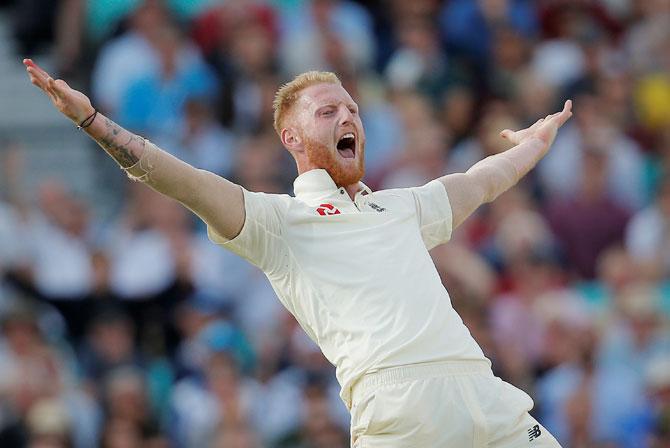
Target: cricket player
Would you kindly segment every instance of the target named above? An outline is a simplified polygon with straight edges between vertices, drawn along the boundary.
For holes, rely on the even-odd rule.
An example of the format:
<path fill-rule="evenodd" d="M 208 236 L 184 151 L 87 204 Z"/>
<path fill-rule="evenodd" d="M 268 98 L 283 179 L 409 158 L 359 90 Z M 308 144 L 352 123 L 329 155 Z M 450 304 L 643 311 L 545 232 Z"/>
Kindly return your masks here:
<path fill-rule="evenodd" d="M 299 175 L 294 184 L 295 196 L 251 192 L 217 175 L 195 168 L 166 153 L 147 140 L 124 129 L 95 110 L 86 95 L 70 88 L 64 80 L 54 80 L 31 60 L 24 60 L 31 82 L 47 94 L 57 109 L 92 137 L 131 177 L 180 202 L 206 222 L 210 240 L 240 255 L 264 271 L 279 299 L 335 366 L 343 400 L 351 412 L 351 445 L 358 448 L 477 447 L 559 447 L 557 441 L 528 413 L 534 404 L 527 394 L 494 376 L 489 362 L 452 306 L 428 250 L 449 240 L 452 232 L 480 205 L 491 201 L 517 183 L 547 152 L 560 128 L 571 116 L 571 101 L 567 101 L 562 111 L 540 120 L 525 130 L 501 132 L 515 147 L 480 161 L 465 173 L 447 175 L 419 187 L 372 192 L 361 180 L 364 174 L 365 134 L 357 105 L 332 72 L 305 72 L 278 90 L 274 104 L 274 125 L 283 145 L 295 159 Z"/>

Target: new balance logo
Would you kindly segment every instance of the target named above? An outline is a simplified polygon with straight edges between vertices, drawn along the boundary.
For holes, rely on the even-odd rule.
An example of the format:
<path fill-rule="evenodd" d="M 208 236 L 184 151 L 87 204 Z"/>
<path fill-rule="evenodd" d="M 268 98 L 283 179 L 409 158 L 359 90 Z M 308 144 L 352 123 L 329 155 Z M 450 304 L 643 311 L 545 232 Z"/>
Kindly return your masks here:
<path fill-rule="evenodd" d="M 385 208 L 378 205 L 374 203 L 370 202 L 369 201 L 368 205 L 375 210 L 380 213 L 385 211 L 386 210 Z"/>
<path fill-rule="evenodd" d="M 529 437 L 529 441 L 532 441 L 540 436 L 542 432 L 541 431 L 539 425 L 535 425 L 535 426 L 529 429 L 528 432 Z"/>

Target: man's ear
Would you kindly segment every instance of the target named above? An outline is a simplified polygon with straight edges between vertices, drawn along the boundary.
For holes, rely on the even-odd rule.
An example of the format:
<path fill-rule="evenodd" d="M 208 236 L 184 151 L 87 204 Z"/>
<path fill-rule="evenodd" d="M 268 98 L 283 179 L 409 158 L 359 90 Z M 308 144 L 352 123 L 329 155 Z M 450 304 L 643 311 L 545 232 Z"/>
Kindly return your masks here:
<path fill-rule="evenodd" d="M 281 130 L 281 139 L 282 143 L 288 150 L 292 151 L 300 149 L 302 146 L 302 140 L 299 134 L 292 128 L 285 128 Z"/>

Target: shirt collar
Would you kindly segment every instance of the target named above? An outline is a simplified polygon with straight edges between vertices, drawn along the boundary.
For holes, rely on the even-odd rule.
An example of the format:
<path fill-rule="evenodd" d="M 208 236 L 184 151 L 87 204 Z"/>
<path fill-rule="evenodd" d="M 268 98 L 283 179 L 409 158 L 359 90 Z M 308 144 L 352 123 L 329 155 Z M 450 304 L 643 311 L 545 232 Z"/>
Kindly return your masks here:
<path fill-rule="evenodd" d="M 339 189 L 325 169 L 314 169 L 303 173 L 296 178 L 294 182 L 294 191 L 296 198 L 306 201 L 325 197 L 332 194 L 337 193 Z M 359 182 L 359 189 L 357 194 L 367 195 L 373 192 L 363 182 Z"/>

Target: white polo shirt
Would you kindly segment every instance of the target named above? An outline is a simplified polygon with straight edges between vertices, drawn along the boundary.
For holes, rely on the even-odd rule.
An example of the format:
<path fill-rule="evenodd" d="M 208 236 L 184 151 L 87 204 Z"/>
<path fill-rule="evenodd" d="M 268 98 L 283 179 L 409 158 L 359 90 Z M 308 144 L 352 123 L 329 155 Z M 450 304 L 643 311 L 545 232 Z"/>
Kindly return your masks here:
<path fill-rule="evenodd" d="M 446 190 L 441 182 L 433 181 L 421 187 L 373 192 L 363 184 L 353 201 L 343 188 L 338 188 L 324 169 L 305 172 L 294 181 L 295 196 L 244 192 L 246 219 L 240 234 L 230 241 L 209 229 L 210 239 L 253 263 L 267 275 L 280 301 L 295 317 L 305 331 L 320 347 L 327 359 L 336 366 L 337 379 L 342 387 L 341 397 L 348 405 L 350 386 L 366 372 L 381 368 L 454 359 L 485 360 L 483 353 L 452 306 L 428 250 L 449 240 L 452 228 L 451 210 Z"/>

